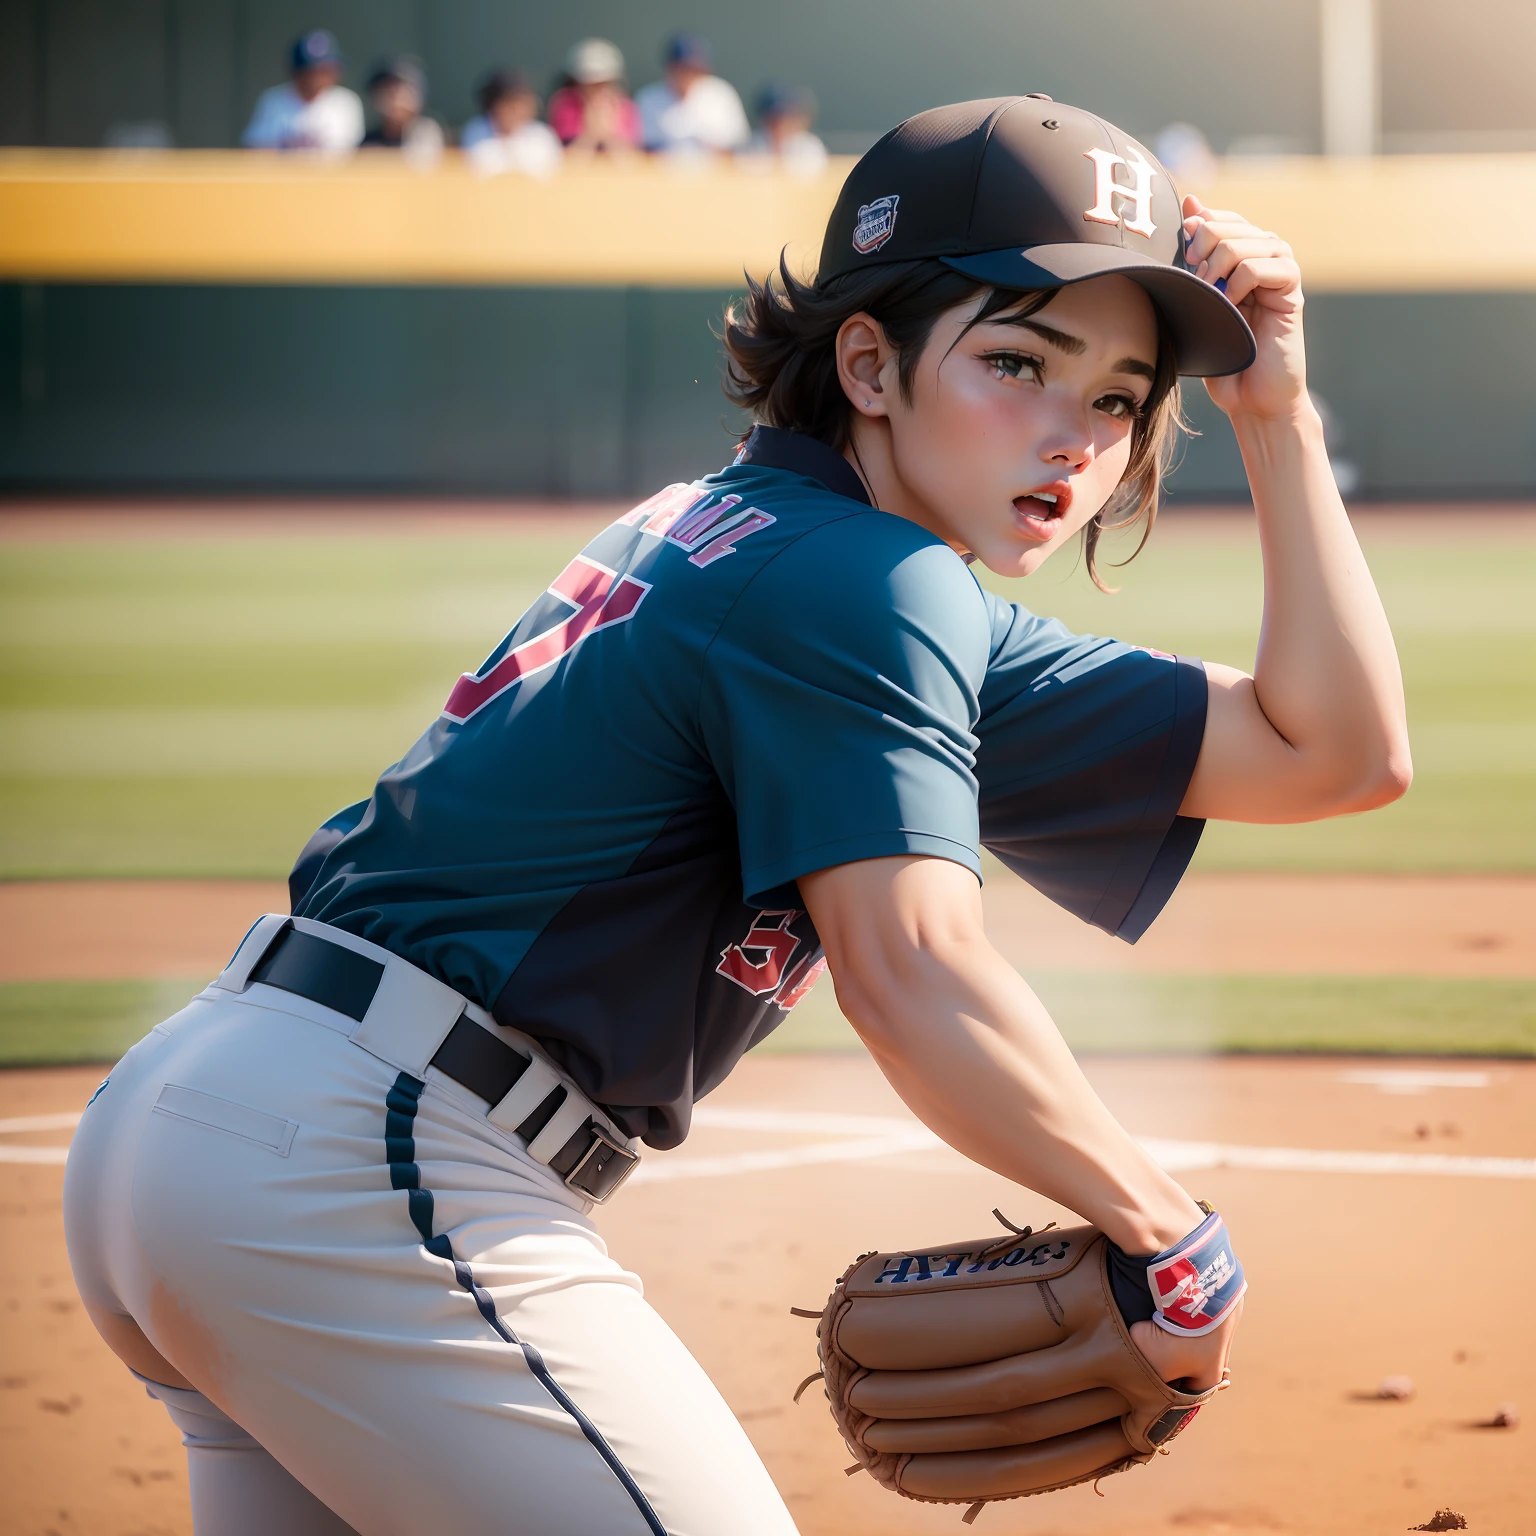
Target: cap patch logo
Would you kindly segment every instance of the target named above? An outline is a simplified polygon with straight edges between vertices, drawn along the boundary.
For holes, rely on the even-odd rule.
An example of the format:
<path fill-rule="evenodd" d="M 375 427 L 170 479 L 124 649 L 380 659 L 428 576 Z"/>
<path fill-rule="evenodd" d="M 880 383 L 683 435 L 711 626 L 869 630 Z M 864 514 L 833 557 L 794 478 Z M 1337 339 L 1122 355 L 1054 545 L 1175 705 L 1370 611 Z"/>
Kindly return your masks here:
<path fill-rule="evenodd" d="M 897 213 L 898 194 L 878 198 L 869 204 L 860 206 L 852 238 L 853 248 L 861 255 L 871 254 L 881 248 L 892 236 Z"/>
<path fill-rule="evenodd" d="M 1133 148 L 1128 159 L 1095 147 L 1084 152 L 1094 165 L 1094 203 L 1083 213 L 1084 220 L 1111 225 L 1121 224 L 1127 232 L 1150 238 L 1157 228 L 1150 217 L 1155 169 Z M 1125 166 L 1134 180 L 1128 185 L 1117 180 L 1114 173 L 1118 166 Z M 1125 202 L 1129 202 L 1134 216 L 1126 218 Z M 1113 203 L 1116 196 L 1123 200 L 1118 211 Z"/>

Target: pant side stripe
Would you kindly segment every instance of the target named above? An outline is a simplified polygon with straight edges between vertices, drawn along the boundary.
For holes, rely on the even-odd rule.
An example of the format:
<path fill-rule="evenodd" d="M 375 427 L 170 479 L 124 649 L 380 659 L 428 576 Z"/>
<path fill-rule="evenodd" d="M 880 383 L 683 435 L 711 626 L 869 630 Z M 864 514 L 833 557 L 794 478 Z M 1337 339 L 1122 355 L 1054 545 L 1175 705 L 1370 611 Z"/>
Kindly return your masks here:
<path fill-rule="evenodd" d="M 593 1422 L 557 1382 L 536 1346 L 521 1340 L 499 1315 L 489 1292 L 475 1282 L 471 1266 L 453 1254 L 448 1237 L 432 1233 L 433 1201 L 431 1192 L 420 1186 L 420 1168 L 415 1162 L 413 1123 L 424 1082 L 402 1072 L 387 1096 L 386 1156 L 393 1188 L 407 1192 L 409 1212 L 428 1252 L 452 1263 L 458 1284 L 471 1296 L 484 1320 L 502 1340 L 519 1348 L 530 1371 L 555 1401 L 570 1415 L 628 1493 L 653 1536 L 669 1536 L 641 1488 Z"/>

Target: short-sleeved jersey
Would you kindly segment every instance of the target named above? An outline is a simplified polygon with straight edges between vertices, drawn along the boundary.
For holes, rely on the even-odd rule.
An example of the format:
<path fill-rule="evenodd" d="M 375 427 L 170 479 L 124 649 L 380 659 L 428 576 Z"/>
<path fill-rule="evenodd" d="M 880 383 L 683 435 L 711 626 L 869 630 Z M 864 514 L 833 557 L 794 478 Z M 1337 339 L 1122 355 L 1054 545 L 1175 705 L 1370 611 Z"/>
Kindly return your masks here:
<path fill-rule="evenodd" d="M 822 970 L 821 946 L 799 899 L 797 877 L 845 862 L 905 853 L 947 858 L 980 874 L 983 843 L 1070 911 L 1133 940 L 1160 909 L 1191 856 L 1200 826 L 1176 815 L 1204 732 L 1205 676 L 1198 664 L 1071 632 L 983 592 L 962 557 L 915 523 L 874 509 L 842 456 L 807 438 L 760 427 L 722 473 L 660 492 L 601 532 L 556 578 L 477 671 L 459 679 L 437 720 L 365 800 L 326 822 L 300 856 L 290 882 L 295 911 L 377 942 L 427 970 L 535 1039 L 631 1133 L 668 1148 L 686 1136 L 692 1106 L 787 1015 Z"/>

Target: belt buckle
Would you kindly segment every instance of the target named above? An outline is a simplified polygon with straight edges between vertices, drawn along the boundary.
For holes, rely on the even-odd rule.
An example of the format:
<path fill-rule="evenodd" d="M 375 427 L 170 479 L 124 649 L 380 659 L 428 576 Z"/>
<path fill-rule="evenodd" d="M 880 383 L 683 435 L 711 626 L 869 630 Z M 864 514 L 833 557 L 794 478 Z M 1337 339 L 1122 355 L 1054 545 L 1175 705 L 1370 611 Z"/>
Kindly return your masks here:
<path fill-rule="evenodd" d="M 591 1129 L 592 1143 L 564 1179 L 565 1184 L 598 1204 L 602 1204 L 622 1185 L 640 1161 L 639 1155 L 629 1150 L 608 1136 L 601 1127 L 594 1124 Z"/>

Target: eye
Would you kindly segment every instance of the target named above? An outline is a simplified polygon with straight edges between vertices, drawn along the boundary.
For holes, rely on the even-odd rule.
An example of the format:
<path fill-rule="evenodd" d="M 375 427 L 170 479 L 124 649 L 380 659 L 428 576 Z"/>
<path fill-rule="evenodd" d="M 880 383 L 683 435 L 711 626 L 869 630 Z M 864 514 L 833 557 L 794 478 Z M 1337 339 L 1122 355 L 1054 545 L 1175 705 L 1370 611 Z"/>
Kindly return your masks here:
<path fill-rule="evenodd" d="M 1143 406 L 1133 397 L 1116 394 L 1102 396 L 1094 405 L 1115 419 L 1132 421 L 1139 420 L 1143 413 Z"/>
<path fill-rule="evenodd" d="M 982 360 L 988 364 L 998 379 L 1017 379 L 1026 374 L 1038 382 L 1042 374 L 1043 364 L 1041 358 L 1013 351 L 998 351 L 983 354 Z"/>

